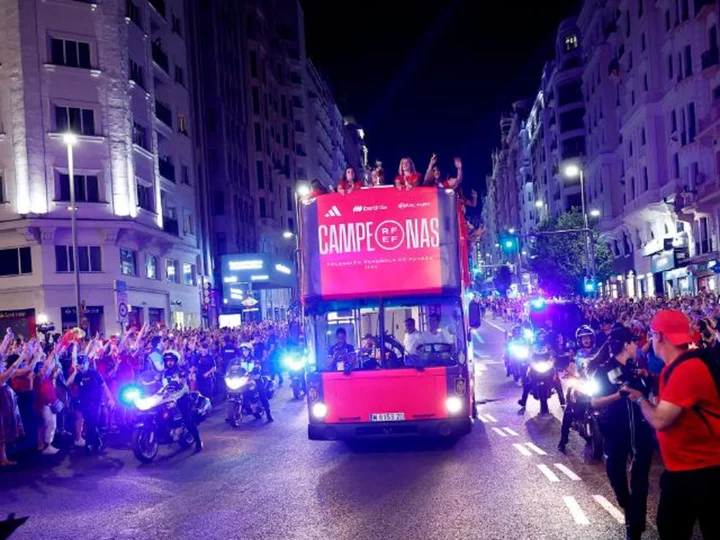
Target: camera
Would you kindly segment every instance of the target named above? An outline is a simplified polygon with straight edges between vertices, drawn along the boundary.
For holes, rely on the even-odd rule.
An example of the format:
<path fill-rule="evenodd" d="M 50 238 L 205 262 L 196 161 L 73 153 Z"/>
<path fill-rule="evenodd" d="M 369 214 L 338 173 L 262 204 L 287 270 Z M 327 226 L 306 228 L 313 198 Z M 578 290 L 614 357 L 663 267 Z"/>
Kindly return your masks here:
<path fill-rule="evenodd" d="M 608 373 L 608 377 L 611 383 L 618 387 L 626 386 L 634 390 L 641 392 L 646 396 L 650 393 L 650 387 L 646 380 L 645 374 L 644 370 L 640 369 L 633 361 L 629 361 L 624 368 L 619 366 Z M 627 396 L 627 391 L 620 390 L 621 395 Z"/>

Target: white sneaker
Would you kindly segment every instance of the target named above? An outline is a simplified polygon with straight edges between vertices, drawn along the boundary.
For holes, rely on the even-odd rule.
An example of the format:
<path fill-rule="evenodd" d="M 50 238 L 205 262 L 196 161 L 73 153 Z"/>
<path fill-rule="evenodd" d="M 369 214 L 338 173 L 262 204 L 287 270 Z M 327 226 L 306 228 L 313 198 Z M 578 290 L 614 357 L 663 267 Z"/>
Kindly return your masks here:
<path fill-rule="evenodd" d="M 42 454 L 45 455 L 54 455 L 58 453 L 60 449 L 58 449 L 51 444 L 50 444 L 43 450 Z"/>
<path fill-rule="evenodd" d="M 78 447 L 85 447 L 86 445 L 86 441 L 82 438 L 75 440 L 74 445 Z"/>

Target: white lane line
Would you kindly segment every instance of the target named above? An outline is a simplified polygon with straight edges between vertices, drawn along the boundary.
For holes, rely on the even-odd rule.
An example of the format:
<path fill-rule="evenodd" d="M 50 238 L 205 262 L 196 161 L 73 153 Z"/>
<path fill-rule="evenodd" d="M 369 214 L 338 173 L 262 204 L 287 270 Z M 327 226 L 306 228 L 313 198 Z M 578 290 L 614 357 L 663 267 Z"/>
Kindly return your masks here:
<path fill-rule="evenodd" d="M 526 442 L 525 445 L 539 455 L 546 455 L 547 453 L 543 450 L 534 444 L 530 442 Z"/>
<path fill-rule="evenodd" d="M 529 450 L 519 443 L 514 443 L 513 445 L 522 455 L 527 456 L 531 456 L 532 454 Z"/>
<path fill-rule="evenodd" d="M 570 496 L 563 496 L 563 499 L 573 518 L 576 524 L 583 525 L 588 525 L 589 521 L 587 517 L 583 511 L 574 497 Z"/>
<path fill-rule="evenodd" d="M 508 435 L 498 427 L 493 427 L 492 430 L 500 436 L 503 437 L 507 437 Z"/>
<path fill-rule="evenodd" d="M 578 481 L 582 479 L 574 472 L 570 469 L 564 465 L 560 463 L 555 463 L 554 466 L 562 472 L 569 478 L 574 481 Z"/>
<path fill-rule="evenodd" d="M 497 420 L 495 417 L 488 413 L 485 413 L 485 416 L 489 421 L 493 422 L 497 422 Z"/>
<path fill-rule="evenodd" d="M 502 429 L 507 433 L 512 436 L 519 436 L 519 434 L 512 429 L 508 427 L 503 427 Z"/>
<path fill-rule="evenodd" d="M 488 325 L 505 334 L 506 330 L 495 324 L 487 320 L 483 321 Z"/>
<path fill-rule="evenodd" d="M 487 423 L 489 421 L 483 415 L 478 413 L 477 418 L 477 419 L 483 423 Z"/>
<path fill-rule="evenodd" d="M 609 513 L 618 523 L 623 524 L 625 523 L 625 518 L 623 512 L 616 507 L 609 501 L 601 495 L 593 495 L 593 499 Z"/>
<path fill-rule="evenodd" d="M 487 370 L 487 366 L 485 364 L 481 363 L 476 363 L 476 366 L 477 370 L 482 372 Z"/>
<path fill-rule="evenodd" d="M 550 482 L 559 482 L 560 480 L 556 474 L 548 467 L 544 464 L 538 464 L 537 466 L 540 471 L 545 475 Z"/>

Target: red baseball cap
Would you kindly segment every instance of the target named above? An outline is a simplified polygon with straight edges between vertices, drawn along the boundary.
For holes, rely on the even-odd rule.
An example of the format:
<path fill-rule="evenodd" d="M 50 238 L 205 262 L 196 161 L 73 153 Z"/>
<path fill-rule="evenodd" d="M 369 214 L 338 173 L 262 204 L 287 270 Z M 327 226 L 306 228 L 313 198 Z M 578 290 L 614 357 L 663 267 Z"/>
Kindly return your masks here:
<path fill-rule="evenodd" d="M 653 331 L 661 333 L 674 345 L 678 346 L 694 342 L 694 333 L 691 328 L 689 319 L 683 312 L 676 310 L 666 309 L 657 312 L 652 321 L 650 326 Z"/>

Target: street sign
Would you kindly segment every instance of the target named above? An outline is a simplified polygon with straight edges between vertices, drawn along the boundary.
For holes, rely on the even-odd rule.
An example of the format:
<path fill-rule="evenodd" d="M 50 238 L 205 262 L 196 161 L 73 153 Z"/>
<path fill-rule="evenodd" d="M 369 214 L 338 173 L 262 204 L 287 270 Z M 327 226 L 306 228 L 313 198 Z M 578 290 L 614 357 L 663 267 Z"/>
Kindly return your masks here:
<path fill-rule="evenodd" d="M 130 306 L 129 305 L 125 282 L 120 280 L 115 280 L 115 303 L 118 323 L 127 323 Z"/>

